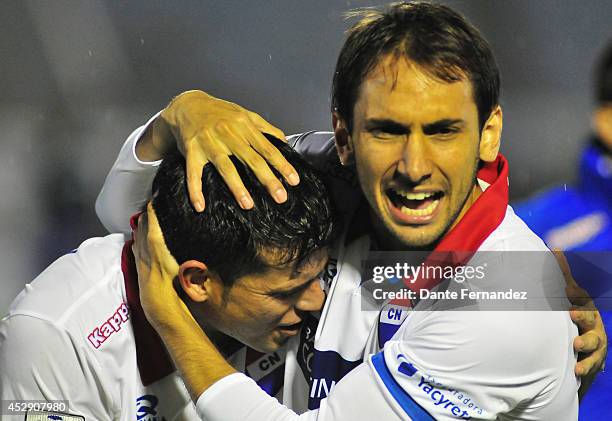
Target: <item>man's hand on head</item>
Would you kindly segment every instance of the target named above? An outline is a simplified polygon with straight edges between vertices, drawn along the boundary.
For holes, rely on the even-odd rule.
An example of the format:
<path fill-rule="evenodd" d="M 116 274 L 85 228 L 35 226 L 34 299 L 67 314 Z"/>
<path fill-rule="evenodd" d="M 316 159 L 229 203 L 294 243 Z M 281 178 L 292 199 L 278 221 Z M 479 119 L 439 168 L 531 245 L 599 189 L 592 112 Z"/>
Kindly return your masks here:
<path fill-rule="evenodd" d="M 226 361 L 200 327 L 174 289 L 173 282 L 179 271 L 179 266 L 166 247 L 161 229 L 151 203 L 148 203 L 146 212 L 140 216 L 137 229 L 134 233 L 134 244 L 132 248 L 136 257 L 141 304 L 147 318 L 160 336 L 180 373 L 191 396 L 195 402 L 201 393 L 217 381 L 235 371 Z"/>
<path fill-rule="evenodd" d="M 580 335 L 574 339 L 574 349 L 579 355 L 575 370 L 576 375 L 581 376 L 582 381 L 578 396 L 582 398 L 594 380 L 597 373 L 604 369 L 605 361 L 607 353 L 608 343 L 606 332 L 601 316 L 588 293 L 578 285 L 573 277 L 565 255 L 559 250 L 553 250 L 566 281 L 566 294 L 572 305 L 570 312 L 571 317 L 578 327 Z"/>
<path fill-rule="evenodd" d="M 270 168 L 276 169 L 291 185 L 299 184 L 299 176 L 293 167 L 262 133 L 267 133 L 282 140 L 286 140 L 284 133 L 257 114 L 233 103 L 216 98 L 202 91 L 193 90 L 185 92 L 174 98 L 147 129 L 136 146 L 137 155 L 143 159 L 152 160 L 163 158 L 164 154 L 175 144 L 186 159 L 188 189 L 191 201 L 196 211 L 204 211 L 205 204 L 201 181 L 203 168 L 208 162 L 212 163 L 221 175 L 237 201 L 243 209 L 252 209 L 253 201 L 229 156 L 234 155 L 251 169 L 277 203 L 286 202 L 287 192 Z"/>
<path fill-rule="evenodd" d="M 134 234 L 134 243 L 132 247 L 135 257 L 138 276 L 141 304 L 148 320 L 157 329 L 170 327 L 181 317 L 192 317 L 187 308 L 177 295 L 173 285 L 173 280 L 178 275 L 179 266 L 166 247 L 161 229 L 151 203 L 147 207 L 147 212 L 142 214 L 138 221 L 138 226 Z"/>

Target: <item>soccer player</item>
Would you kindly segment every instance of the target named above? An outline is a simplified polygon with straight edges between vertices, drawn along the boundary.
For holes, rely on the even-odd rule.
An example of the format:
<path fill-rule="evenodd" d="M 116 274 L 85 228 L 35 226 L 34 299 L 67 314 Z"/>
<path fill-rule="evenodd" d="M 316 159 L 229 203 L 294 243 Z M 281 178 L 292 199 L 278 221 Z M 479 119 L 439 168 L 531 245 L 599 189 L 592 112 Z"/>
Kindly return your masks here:
<path fill-rule="evenodd" d="M 581 157 L 578 183 L 574 186 L 557 187 L 540 193 L 516 207 L 517 214 L 551 247 L 573 252 L 610 252 L 612 248 L 612 42 L 604 51 L 595 72 L 596 105 L 592 117 L 593 134 L 586 144 Z M 587 419 L 600 419 L 612 409 L 607 395 L 612 388 L 612 376 L 609 372 L 600 374 L 591 388 L 591 392 L 581 403 L 581 414 Z M 602 296 L 609 295 L 612 288 L 612 281 L 609 276 L 612 271 L 612 260 L 603 253 L 594 253 L 590 256 L 609 278 L 589 275 L 593 268 L 580 266 L 581 270 L 576 274 L 584 283 L 589 277 L 590 285 Z M 612 311 L 601 311 L 601 318 L 595 322 L 608 324 L 612 322 Z"/>
<path fill-rule="evenodd" d="M 333 135 L 313 131 L 290 139 L 293 145 L 331 177 L 335 202 L 350 221 L 344 235 L 332 252 L 327 298 L 318 325 L 305 322 L 299 347 L 287 349 L 284 403 L 301 413 L 304 396 L 310 398 L 303 419 L 430 419 L 434 418 L 525 419 L 576 419 L 577 402 L 572 343 L 576 331 L 565 312 L 486 312 L 414 312 L 398 321 L 362 311 L 358 293 L 361 282 L 360 263 L 369 250 L 445 250 L 474 251 L 548 250 L 507 205 L 507 162 L 498 154 L 502 120 L 498 99 L 498 72 L 487 42 L 460 16 L 445 6 L 412 3 L 392 5 L 386 13 L 369 12 L 354 26 L 340 54 L 334 80 Z M 252 199 L 227 160 L 230 152 L 249 164 L 279 203 L 288 196 L 265 163 L 269 162 L 291 183 L 298 182 L 298 172 L 282 159 L 256 130 L 264 128 L 261 118 L 238 107 L 195 91 L 176 98 L 159 116 L 129 138 L 124 151 L 134 146 L 157 160 L 175 137 L 187 157 L 193 205 L 202 210 L 206 202 L 200 197 L 199 170 L 209 161 L 218 166 L 243 209 L 252 208 Z M 159 243 L 153 214 L 149 217 L 154 256 L 140 259 L 148 314 L 165 341 L 204 419 L 294 419 L 297 415 L 267 396 L 257 386 L 226 364 L 207 338 L 180 312 L 166 286 L 176 269 Z M 120 227 L 126 212 L 116 206 L 144 199 L 128 192 L 146 192 L 146 178 L 114 169 L 98 202 L 98 212 L 108 227 Z M 558 267 L 550 265 L 518 282 L 540 283 L 546 277 L 560 279 Z M 221 142 L 215 131 L 234 134 L 228 143 Z M 602 350 L 598 347 L 590 364 L 602 363 Z M 296 385 L 306 383 L 305 395 L 295 395 Z M 157 320 L 165 312 L 175 314 L 170 320 Z M 380 333 L 396 326 L 390 339 Z M 600 329 L 588 335 L 606 335 Z M 360 190 L 349 189 L 355 180 Z"/>
<path fill-rule="evenodd" d="M 314 170 L 283 142 L 276 140 L 275 144 L 301 175 L 301 184 L 290 188 L 291 194 L 284 206 L 277 206 L 249 170 L 233 160 L 242 178 L 254 193 L 256 209 L 247 213 L 240 209 L 214 167 L 208 166 L 202 175 L 209 205 L 206 213 L 197 213 L 190 204 L 186 188 L 185 159 L 176 151 L 167 155 L 155 178 L 151 206 L 159 219 L 165 244 L 178 264 L 175 288 L 180 292 L 186 315 L 204 329 L 220 351 L 235 367 L 244 370 L 273 396 L 280 391 L 284 374 L 282 362 L 283 343 L 296 335 L 307 312 L 320 310 L 324 299 L 318 276 L 326 262 L 334 226 L 327 190 Z M 126 242 L 120 233 L 87 240 L 75 251 L 60 258 L 39 275 L 15 300 L 7 317 L 0 322 L 0 400 L 64 400 L 69 406 L 62 411 L 90 420 L 197 420 L 195 408 L 160 339 L 146 319 L 141 306 L 131 241 Z M 23 415 L 4 413 L 2 419 L 24 419 Z"/>

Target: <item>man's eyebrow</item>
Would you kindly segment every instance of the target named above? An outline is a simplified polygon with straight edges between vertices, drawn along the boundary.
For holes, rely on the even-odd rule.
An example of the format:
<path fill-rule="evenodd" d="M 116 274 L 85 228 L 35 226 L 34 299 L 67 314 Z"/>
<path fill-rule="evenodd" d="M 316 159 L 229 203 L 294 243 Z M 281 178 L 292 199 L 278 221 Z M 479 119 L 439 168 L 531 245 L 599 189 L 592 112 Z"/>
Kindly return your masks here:
<path fill-rule="evenodd" d="M 410 126 L 401 123 L 391 119 L 385 119 L 373 118 L 371 119 L 367 119 L 365 123 L 365 129 L 369 131 L 372 130 L 382 130 L 389 133 L 400 134 L 406 134 L 410 132 Z"/>
<path fill-rule="evenodd" d="M 291 295 L 307 288 L 313 280 L 317 279 L 316 278 L 312 278 L 299 285 L 289 289 L 283 289 L 273 290 L 269 292 L 269 294 L 274 295 Z"/>
<path fill-rule="evenodd" d="M 459 129 L 465 126 L 465 121 L 461 119 L 443 119 L 424 125 L 423 130 L 424 133 L 429 134 L 437 133 L 442 129 L 446 129 L 452 126 L 458 126 Z"/>

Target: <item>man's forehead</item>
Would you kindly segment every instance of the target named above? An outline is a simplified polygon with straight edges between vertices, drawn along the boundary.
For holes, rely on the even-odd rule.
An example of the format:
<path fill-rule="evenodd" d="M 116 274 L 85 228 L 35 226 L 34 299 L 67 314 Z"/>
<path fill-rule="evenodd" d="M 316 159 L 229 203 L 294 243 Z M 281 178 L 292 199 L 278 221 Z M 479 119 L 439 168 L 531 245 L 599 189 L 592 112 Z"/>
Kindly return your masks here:
<path fill-rule="evenodd" d="M 313 278 L 324 269 L 328 259 L 328 250 L 324 248 L 309 254 L 304 259 L 296 260 L 287 263 L 267 266 L 264 270 L 255 274 L 246 275 L 240 278 L 235 282 L 235 286 L 265 293 L 271 291 L 281 291 L 293 288 L 300 285 L 305 284 Z M 266 258 L 278 259 L 278 254 L 271 252 L 265 254 Z M 261 259 L 265 255 L 261 253 Z"/>
<path fill-rule="evenodd" d="M 259 257 L 264 264 L 268 266 L 268 271 L 280 272 L 289 274 L 290 278 L 295 278 L 301 273 L 306 272 L 319 271 L 323 265 L 327 262 L 328 252 L 328 248 L 321 248 L 314 251 L 301 258 L 287 261 L 287 254 L 282 250 L 269 249 L 260 251 Z"/>
<path fill-rule="evenodd" d="M 404 119 L 407 112 L 412 115 L 421 113 L 432 119 L 451 118 L 466 118 L 465 114 L 476 110 L 471 81 L 464 79 L 454 82 L 447 82 L 437 78 L 421 66 L 404 57 L 394 57 L 388 56 L 382 60 L 364 79 L 360 87 L 360 92 L 356 106 L 366 113 L 365 118 L 370 119 L 389 118 Z"/>

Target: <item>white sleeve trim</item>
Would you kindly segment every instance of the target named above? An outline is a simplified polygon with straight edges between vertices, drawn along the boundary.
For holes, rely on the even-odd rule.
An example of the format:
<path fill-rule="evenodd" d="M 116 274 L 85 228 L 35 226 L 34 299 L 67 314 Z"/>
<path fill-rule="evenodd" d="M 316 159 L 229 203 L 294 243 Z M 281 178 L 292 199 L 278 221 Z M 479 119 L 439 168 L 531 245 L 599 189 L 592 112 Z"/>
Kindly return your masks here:
<path fill-rule="evenodd" d="M 135 148 L 136 144 L 146 129 L 160 113 L 156 113 L 146 124 L 132 132 L 123 145 L 108 175 L 95 203 L 96 214 L 109 233 L 122 233 L 127 236 L 131 235 L 129 220 L 132 215 L 140 210 L 149 198 L 151 193 L 151 185 L 161 161 L 145 162 L 136 157 Z"/>
<path fill-rule="evenodd" d="M 159 111 L 147 121 L 147 123 L 135 130 L 129 138 L 132 142 L 131 148 L 132 152 L 132 156 L 135 162 L 142 166 L 147 167 L 155 166 L 156 167 L 161 164 L 162 160 L 150 161 L 144 161 L 139 159 L 136 153 L 136 146 L 142 135 L 146 130 L 161 113 L 163 111 Z"/>
<path fill-rule="evenodd" d="M 201 394 L 198 398 L 196 405 L 199 414 L 203 413 L 205 408 L 211 406 L 211 403 L 218 399 L 222 399 L 221 395 L 233 388 L 242 384 L 247 384 L 253 381 L 242 373 L 234 373 L 223 378 L 215 383 Z"/>
<path fill-rule="evenodd" d="M 300 416 L 280 403 L 265 392 L 251 379 L 241 373 L 235 373 L 218 381 L 201 395 L 196 402 L 196 410 L 201 419 L 209 421 L 310 421 L 316 420 L 316 411 L 310 411 Z"/>

